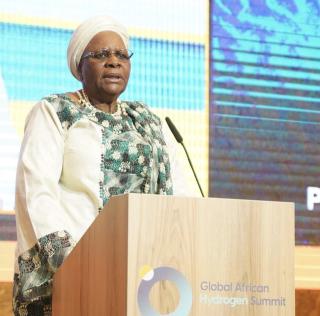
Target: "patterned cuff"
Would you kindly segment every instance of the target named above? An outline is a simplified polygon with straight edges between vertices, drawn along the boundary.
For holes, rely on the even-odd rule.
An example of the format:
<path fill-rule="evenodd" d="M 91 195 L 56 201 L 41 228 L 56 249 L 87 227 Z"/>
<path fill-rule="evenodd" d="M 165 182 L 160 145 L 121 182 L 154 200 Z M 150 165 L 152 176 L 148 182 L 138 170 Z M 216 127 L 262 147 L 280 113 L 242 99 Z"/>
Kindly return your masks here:
<path fill-rule="evenodd" d="M 36 305 L 44 311 L 38 315 L 44 315 L 48 312 L 51 312 L 52 279 L 55 272 L 74 247 L 74 242 L 70 234 L 65 231 L 58 231 L 42 237 L 38 241 L 33 247 L 22 254 L 18 258 L 19 274 L 15 275 L 13 295 L 13 304 L 15 315 L 33 315 L 35 306 Z"/>

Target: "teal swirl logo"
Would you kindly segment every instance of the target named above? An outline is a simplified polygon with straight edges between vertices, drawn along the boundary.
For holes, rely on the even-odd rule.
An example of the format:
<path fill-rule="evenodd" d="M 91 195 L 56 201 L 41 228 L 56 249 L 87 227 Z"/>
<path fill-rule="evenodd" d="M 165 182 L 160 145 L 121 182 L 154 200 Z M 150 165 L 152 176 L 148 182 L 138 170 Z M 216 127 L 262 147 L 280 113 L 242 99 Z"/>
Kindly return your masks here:
<path fill-rule="evenodd" d="M 138 303 L 140 311 L 142 316 L 164 316 L 158 312 L 151 306 L 149 298 L 149 294 L 153 285 L 160 281 L 167 280 L 173 282 L 177 286 L 180 296 L 179 304 L 174 311 L 170 313 L 164 315 L 171 316 L 187 316 L 191 310 L 192 302 L 192 291 L 191 287 L 186 279 L 182 273 L 170 267 L 160 267 L 153 269 L 148 266 L 143 266 L 140 271 L 141 281 L 139 285 L 138 292 Z"/>

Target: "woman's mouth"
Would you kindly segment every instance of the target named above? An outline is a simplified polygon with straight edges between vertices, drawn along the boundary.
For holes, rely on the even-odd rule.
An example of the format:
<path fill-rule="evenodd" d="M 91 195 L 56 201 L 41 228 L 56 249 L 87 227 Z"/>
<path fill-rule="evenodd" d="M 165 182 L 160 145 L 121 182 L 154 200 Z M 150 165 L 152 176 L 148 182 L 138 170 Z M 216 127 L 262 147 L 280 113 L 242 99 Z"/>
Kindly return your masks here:
<path fill-rule="evenodd" d="M 123 80 L 122 76 L 118 74 L 107 74 L 103 76 L 103 80 L 104 79 L 111 82 L 118 82 L 122 80 Z"/>

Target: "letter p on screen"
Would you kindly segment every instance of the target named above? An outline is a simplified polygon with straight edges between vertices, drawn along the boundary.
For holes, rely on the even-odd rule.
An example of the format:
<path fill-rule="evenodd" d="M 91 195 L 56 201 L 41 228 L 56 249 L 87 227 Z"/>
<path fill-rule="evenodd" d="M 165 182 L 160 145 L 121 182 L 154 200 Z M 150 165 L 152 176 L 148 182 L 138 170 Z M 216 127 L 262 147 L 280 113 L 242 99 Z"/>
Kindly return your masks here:
<path fill-rule="evenodd" d="M 316 204 L 320 203 L 320 188 L 318 187 L 313 187 L 309 186 L 308 188 L 307 186 L 307 208 L 309 211 L 313 211 L 314 209 L 315 204 Z"/>

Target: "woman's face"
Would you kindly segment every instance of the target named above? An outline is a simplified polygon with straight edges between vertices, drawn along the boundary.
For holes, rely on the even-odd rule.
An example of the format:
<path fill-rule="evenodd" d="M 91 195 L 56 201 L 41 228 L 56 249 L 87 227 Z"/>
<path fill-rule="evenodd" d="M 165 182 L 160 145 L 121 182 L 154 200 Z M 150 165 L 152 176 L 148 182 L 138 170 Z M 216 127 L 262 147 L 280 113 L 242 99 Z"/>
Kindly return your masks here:
<path fill-rule="evenodd" d="M 81 60 L 80 67 L 79 69 L 82 83 L 85 90 L 90 98 L 102 103 L 116 101 L 119 96 L 125 89 L 129 80 L 131 65 L 130 60 L 120 59 L 112 53 L 110 57 L 99 59 L 92 57 L 85 58 Z M 110 31 L 103 31 L 94 36 L 87 46 L 83 54 L 83 57 L 90 52 L 97 52 L 103 49 L 108 49 L 112 51 L 116 51 L 126 49 L 123 41 L 117 33 Z"/>

